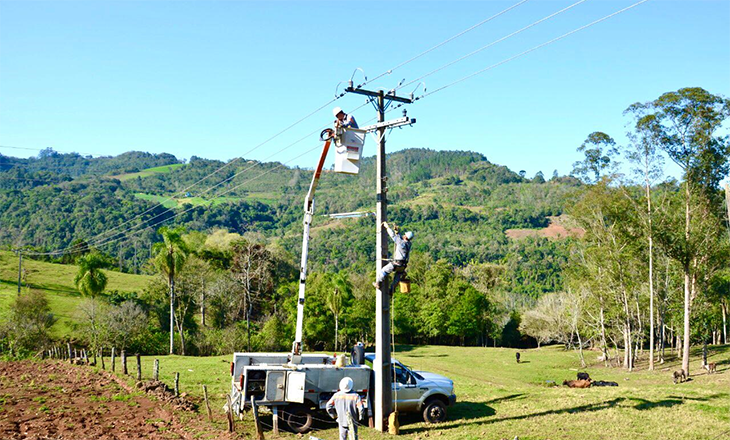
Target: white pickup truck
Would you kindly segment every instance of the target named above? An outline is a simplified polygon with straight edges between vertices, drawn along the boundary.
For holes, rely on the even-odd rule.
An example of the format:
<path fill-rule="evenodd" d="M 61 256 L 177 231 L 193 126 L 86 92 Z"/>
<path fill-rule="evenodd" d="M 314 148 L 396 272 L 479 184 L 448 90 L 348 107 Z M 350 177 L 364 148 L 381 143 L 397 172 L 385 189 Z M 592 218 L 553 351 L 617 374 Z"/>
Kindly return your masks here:
<path fill-rule="evenodd" d="M 393 372 L 393 397 L 399 412 L 406 413 L 420 412 L 424 421 L 428 423 L 436 423 L 443 422 L 446 418 L 447 412 L 446 408 L 455 404 L 456 400 L 453 380 L 438 374 L 422 371 L 415 371 L 392 358 Z M 375 355 L 370 353 L 365 355 L 366 362 L 372 364 Z"/>
<path fill-rule="evenodd" d="M 233 413 L 239 414 L 250 405 L 252 397 L 257 405 L 275 408 L 278 414 L 294 432 L 303 433 L 311 429 L 317 412 L 323 410 L 327 401 L 338 390 L 339 382 L 345 376 L 352 377 L 354 384 L 354 390 L 361 395 L 369 409 L 373 378 L 372 369 L 367 365 L 350 365 L 338 368 L 334 364 L 335 358 L 327 355 L 311 354 L 302 355 L 297 364 L 290 363 L 290 355 L 275 353 L 235 353 L 231 367 L 232 385 L 230 394 Z M 394 359 L 393 390 L 398 411 L 402 413 L 420 413 L 428 424 L 445 421 L 447 407 L 453 405 L 456 399 L 452 380 L 437 374 L 411 370 Z M 366 353 L 364 361 L 372 363 L 374 355 Z M 328 418 L 322 411 L 321 417 Z"/>

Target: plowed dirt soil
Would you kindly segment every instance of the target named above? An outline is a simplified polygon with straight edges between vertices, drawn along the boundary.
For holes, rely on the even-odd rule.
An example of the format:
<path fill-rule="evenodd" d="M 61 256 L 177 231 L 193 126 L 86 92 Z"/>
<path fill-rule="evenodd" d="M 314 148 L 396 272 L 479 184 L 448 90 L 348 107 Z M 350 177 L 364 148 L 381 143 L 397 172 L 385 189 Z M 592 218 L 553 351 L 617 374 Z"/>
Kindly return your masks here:
<path fill-rule="evenodd" d="M 176 410 L 176 405 L 152 398 L 105 373 L 86 366 L 77 366 L 61 361 L 19 361 L 15 362 L 0 362 L 0 439 L 71 439 L 75 440 L 92 439 L 96 440 L 117 439 L 233 439 L 238 437 L 213 426 L 194 412 Z"/>

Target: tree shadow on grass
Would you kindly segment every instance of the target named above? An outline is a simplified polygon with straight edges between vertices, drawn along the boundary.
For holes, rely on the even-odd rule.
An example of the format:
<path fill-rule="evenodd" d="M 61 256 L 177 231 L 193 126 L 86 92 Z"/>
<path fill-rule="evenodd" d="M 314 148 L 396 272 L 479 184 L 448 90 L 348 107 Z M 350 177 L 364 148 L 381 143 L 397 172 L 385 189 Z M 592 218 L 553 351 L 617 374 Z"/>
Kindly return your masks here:
<path fill-rule="evenodd" d="M 489 405 L 502 402 L 523 399 L 527 396 L 523 393 L 513 394 L 492 399 L 485 402 L 479 402 L 461 401 L 456 403 L 454 407 L 448 409 L 448 421 L 457 421 L 470 420 L 494 415 L 497 411 Z M 399 420 L 402 426 L 410 424 L 423 422 L 420 413 L 402 414 Z"/>
<path fill-rule="evenodd" d="M 671 407 L 683 404 L 683 400 L 676 398 L 669 398 L 656 401 L 650 401 L 645 399 L 629 397 L 627 399 L 638 403 L 633 407 L 640 411 L 647 410 L 664 407 Z"/>
<path fill-rule="evenodd" d="M 65 294 L 69 296 L 82 296 L 79 292 L 68 286 L 60 284 L 49 283 L 45 283 L 41 284 L 30 282 L 23 282 L 22 285 L 23 288 L 29 288 L 39 290 L 44 290 L 52 292 Z M 14 281 L 0 280 L 0 284 L 16 287 L 17 285 L 17 280 Z"/>
<path fill-rule="evenodd" d="M 410 354 L 407 356 L 414 358 L 438 358 L 447 357 L 450 355 L 446 354 L 422 354 L 424 355 L 418 354 Z"/>
<path fill-rule="evenodd" d="M 626 398 L 637 403 L 634 408 L 641 411 L 661 407 L 671 407 L 685 403 L 685 401 L 690 401 L 705 402 L 721 398 L 725 398 L 729 395 L 726 393 L 720 393 L 704 397 L 692 397 L 671 395 L 664 399 L 656 401 L 650 401 L 645 399 L 632 397 Z"/>
<path fill-rule="evenodd" d="M 490 402 L 474 402 L 464 401 L 462 402 L 457 402 L 454 407 L 448 409 L 448 422 L 460 422 L 466 420 L 470 420 L 485 417 L 492 416 L 497 413 L 492 407 L 487 404 Z M 417 424 L 423 422 L 422 416 L 419 412 L 413 413 L 400 414 L 399 421 L 401 428 L 402 433 L 405 426 Z M 432 427 L 441 425 L 429 425 L 429 428 L 423 428 L 411 427 L 409 432 L 418 432 L 421 430 L 428 430 Z"/>
<path fill-rule="evenodd" d="M 416 426 L 402 428 L 400 433 L 410 434 L 417 433 L 434 429 L 441 430 L 446 430 L 456 428 L 460 428 L 466 425 L 486 425 L 504 421 L 525 420 L 548 415 L 564 414 L 567 413 L 569 414 L 600 411 L 614 407 L 626 399 L 622 398 L 616 398 L 608 401 L 568 408 L 544 411 L 534 413 L 508 417 L 504 417 L 485 420 L 475 421 L 467 423 L 451 423 L 435 426 L 424 426 L 420 427 Z"/>
<path fill-rule="evenodd" d="M 449 412 L 449 420 L 468 420 L 491 416 L 497 413 L 488 403 L 490 402 L 474 402 L 464 401 L 456 404 Z"/>

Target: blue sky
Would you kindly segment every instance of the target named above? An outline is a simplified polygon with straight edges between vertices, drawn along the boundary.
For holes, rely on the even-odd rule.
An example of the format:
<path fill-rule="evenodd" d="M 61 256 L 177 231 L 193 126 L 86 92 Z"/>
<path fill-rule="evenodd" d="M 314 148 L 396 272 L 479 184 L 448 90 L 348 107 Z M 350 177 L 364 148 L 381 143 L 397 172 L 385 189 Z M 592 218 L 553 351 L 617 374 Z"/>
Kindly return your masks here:
<path fill-rule="evenodd" d="M 332 98 L 338 82 L 349 79 L 354 69 L 361 66 L 371 78 L 517 2 L 513 1 L 339 2 L 159 1 L 4 1 L 0 1 L 0 145 L 111 155 L 130 150 L 171 153 L 182 158 L 197 156 L 226 160 L 241 155 Z M 415 147 L 479 151 L 492 161 L 532 175 L 538 171 L 568 173 L 579 155 L 574 151 L 591 131 L 605 131 L 623 142 L 626 122 L 621 112 L 633 102 L 651 100 L 668 91 L 694 85 L 730 97 L 730 1 L 671 1 L 653 0 L 584 31 L 428 97 L 409 107 L 409 114 L 419 120 L 415 126 L 392 132 L 387 150 Z M 429 91 L 632 4 L 635 0 L 591 0 L 424 80 Z M 411 80 L 577 1 L 532 0 L 369 85 L 375 88 L 392 88 L 402 79 Z M 318 145 L 316 134 L 277 155 L 273 154 L 330 121 L 332 105 L 250 154 L 246 158 L 286 161 Z M 362 96 L 346 96 L 336 103 L 347 110 L 363 103 Z M 303 167 L 313 167 L 318 151 L 291 162 Z M 354 113 L 361 124 L 374 116 L 373 108 L 365 107 Z M 17 156 L 36 155 L 37 151 L 0 149 L 0 153 Z M 374 154 L 371 139 L 364 154 Z"/>

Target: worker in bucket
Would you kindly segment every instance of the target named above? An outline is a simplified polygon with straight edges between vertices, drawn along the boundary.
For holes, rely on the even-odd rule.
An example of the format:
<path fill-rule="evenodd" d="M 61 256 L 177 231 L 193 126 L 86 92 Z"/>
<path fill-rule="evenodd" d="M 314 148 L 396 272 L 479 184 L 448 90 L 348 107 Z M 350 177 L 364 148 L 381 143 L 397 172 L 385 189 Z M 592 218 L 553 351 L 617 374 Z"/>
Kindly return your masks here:
<path fill-rule="evenodd" d="M 362 399 L 353 389 L 353 380 L 349 377 L 344 377 L 339 384 L 340 390 L 331 397 L 326 405 L 326 412 L 334 419 L 336 419 L 339 427 L 340 440 L 358 440 L 357 431 L 358 421 L 362 419 L 364 415 L 364 405 Z"/>
<path fill-rule="evenodd" d="M 401 236 L 390 228 L 387 222 L 381 223 L 386 229 L 388 234 L 395 243 L 395 251 L 393 260 L 383 267 L 377 275 L 377 281 L 373 283 L 375 288 L 379 289 L 381 284 L 385 277 L 394 272 L 396 273 L 392 286 L 395 286 L 399 281 L 407 266 L 411 247 L 411 242 L 414 236 L 413 232 L 409 231 Z"/>
<path fill-rule="evenodd" d="M 345 113 L 340 107 L 335 107 L 333 110 L 333 114 L 336 118 L 334 122 L 336 128 L 342 127 L 351 128 L 355 128 L 355 129 L 359 128 L 357 123 L 353 116 Z"/>

